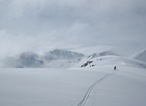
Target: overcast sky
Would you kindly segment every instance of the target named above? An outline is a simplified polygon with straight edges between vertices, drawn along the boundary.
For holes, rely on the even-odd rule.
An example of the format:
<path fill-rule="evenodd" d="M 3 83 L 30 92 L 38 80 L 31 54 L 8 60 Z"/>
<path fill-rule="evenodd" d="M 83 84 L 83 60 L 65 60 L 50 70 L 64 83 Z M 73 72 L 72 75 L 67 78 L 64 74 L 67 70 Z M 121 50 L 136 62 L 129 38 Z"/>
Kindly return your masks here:
<path fill-rule="evenodd" d="M 129 51 L 139 50 L 144 48 L 146 44 L 146 0 L 0 0 L 0 49 L 1 55 L 7 55 L 20 52 L 24 50 L 29 50 L 38 51 L 45 50 L 51 48 L 73 48 L 82 46 L 101 45 L 113 46 L 121 48 L 122 51 L 124 48 L 128 48 Z M 124 50 L 127 51 L 127 49 Z"/>

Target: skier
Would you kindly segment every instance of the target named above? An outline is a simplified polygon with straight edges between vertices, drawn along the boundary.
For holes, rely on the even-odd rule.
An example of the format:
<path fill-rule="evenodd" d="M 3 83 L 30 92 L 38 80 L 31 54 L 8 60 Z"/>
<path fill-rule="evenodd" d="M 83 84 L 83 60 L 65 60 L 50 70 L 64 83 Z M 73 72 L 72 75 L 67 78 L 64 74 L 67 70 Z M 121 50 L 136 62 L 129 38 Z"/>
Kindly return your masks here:
<path fill-rule="evenodd" d="M 116 70 L 116 66 L 114 66 L 114 70 Z"/>

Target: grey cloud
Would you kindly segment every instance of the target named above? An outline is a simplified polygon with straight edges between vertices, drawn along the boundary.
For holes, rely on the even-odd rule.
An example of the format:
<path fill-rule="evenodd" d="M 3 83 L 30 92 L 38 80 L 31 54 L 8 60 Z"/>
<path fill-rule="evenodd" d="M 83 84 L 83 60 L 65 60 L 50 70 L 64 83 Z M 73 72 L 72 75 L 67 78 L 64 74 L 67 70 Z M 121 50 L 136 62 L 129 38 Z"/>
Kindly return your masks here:
<path fill-rule="evenodd" d="M 132 48 L 136 45 L 140 48 L 144 47 L 145 43 L 144 39 L 146 39 L 146 6 L 145 8 L 146 1 L 144 0 L 85 0 L 26 0 L 0 0 L 0 30 L 6 30 L 9 34 L 7 36 L 12 36 L 17 39 L 11 41 L 10 43 L 16 42 L 18 40 L 19 45 L 16 49 L 25 47 L 23 45 L 28 46 L 34 48 L 43 48 L 41 49 L 48 48 L 44 45 L 48 45 L 54 47 L 61 47 L 77 45 L 81 46 L 85 46 L 99 44 L 116 45 L 123 46 L 123 48 L 128 46 Z M 7 42 L 6 47 L 12 47 Z M 9 37 L 4 39 L 9 42 Z M 23 43 L 20 42 L 33 42 L 31 43 Z M 3 36 L 0 35 L 0 38 L 3 39 Z"/>

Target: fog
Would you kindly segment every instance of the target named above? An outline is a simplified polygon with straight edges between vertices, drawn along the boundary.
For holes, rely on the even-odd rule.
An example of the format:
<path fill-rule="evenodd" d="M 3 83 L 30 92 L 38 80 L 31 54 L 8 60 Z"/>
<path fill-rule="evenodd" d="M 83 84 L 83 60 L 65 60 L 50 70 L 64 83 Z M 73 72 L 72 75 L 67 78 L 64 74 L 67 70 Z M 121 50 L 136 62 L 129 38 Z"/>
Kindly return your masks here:
<path fill-rule="evenodd" d="M 116 50 L 123 53 L 128 55 L 141 49 L 145 48 L 146 42 L 145 43 L 146 35 L 146 0 L 85 0 L 26 0 L 0 0 L 0 57 L 13 55 L 25 51 L 30 51 L 41 52 L 46 51 L 53 48 L 65 48 L 74 49 L 79 47 L 83 47 L 95 45 L 101 45 L 112 46 Z"/>

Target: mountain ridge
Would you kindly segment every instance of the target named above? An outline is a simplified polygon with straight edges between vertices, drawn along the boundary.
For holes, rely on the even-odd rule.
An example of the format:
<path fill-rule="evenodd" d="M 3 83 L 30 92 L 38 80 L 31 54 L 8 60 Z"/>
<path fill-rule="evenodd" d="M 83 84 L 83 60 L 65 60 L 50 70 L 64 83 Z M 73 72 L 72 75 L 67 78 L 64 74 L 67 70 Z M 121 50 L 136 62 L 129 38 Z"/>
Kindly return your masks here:
<path fill-rule="evenodd" d="M 36 54 L 38 53 L 28 52 L 24 52 L 14 57 L 6 58 L 2 67 L 9 68 L 61 68 L 82 67 L 94 67 L 104 65 L 113 64 L 113 66 L 116 65 L 131 66 L 135 66 L 140 68 L 146 68 L 146 64 L 142 61 L 138 59 L 125 57 L 119 55 L 111 51 L 112 50 L 98 51 L 98 52 L 87 55 L 80 53 L 72 51 L 60 49 L 54 49 L 54 50 L 47 52 L 46 52 L 42 55 Z M 146 52 L 141 52 L 144 53 Z"/>
<path fill-rule="evenodd" d="M 146 62 L 146 49 L 141 50 L 140 52 L 138 52 L 131 56 L 131 58 L 144 62 Z"/>

